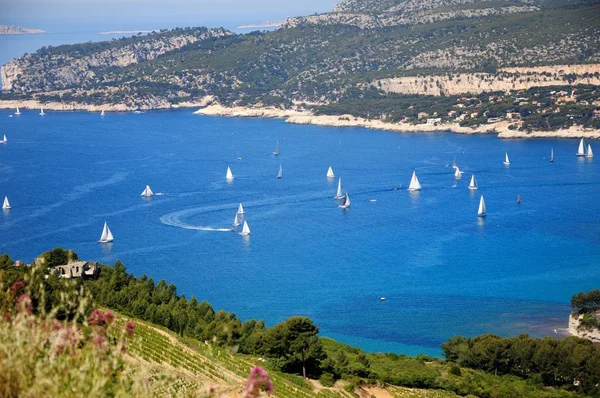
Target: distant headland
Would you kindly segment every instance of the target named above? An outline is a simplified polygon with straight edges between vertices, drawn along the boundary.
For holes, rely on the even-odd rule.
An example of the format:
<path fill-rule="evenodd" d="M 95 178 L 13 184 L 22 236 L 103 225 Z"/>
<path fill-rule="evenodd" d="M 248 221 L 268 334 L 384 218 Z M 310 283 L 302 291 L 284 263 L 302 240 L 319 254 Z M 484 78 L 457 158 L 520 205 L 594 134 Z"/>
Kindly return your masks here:
<path fill-rule="evenodd" d="M 27 28 L 15 25 L 0 25 L 0 35 L 8 35 L 31 34 L 38 34 L 47 33 L 43 30 L 39 29 Z"/>

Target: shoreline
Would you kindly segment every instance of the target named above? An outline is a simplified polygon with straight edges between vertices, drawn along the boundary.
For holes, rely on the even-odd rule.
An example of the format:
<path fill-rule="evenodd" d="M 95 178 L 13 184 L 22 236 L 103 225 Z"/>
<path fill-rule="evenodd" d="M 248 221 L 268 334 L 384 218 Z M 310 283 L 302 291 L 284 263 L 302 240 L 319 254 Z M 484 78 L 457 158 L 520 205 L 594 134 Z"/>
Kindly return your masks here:
<path fill-rule="evenodd" d="M 579 320 L 584 316 L 582 315 L 575 316 L 572 312 L 569 316 L 569 322 L 568 331 L 570 335 L 578 337 L 592 341 L 594 343 L 600 343 L 600 330 L 591 331 L 585 330 L 579 330 L 578 328 L 579 324 Z"/>
<path fill-rule="evenodd" d="M 499 139 L 561 138 L 578 139 L 600 139 L 600 129 L 585 129 L 579 126 L 573 126 L 568 129 L 562 129 L 550 131 L 535 131 L 531 132 L 510 130 L 508 126 L 513 123 L 505 121 L 471 127 L 463 127 L 456 123 L 444 123 L 437 125 L 398 123 L 392 123 L 379 120 L 369 120 L 351 115 L 315 115 L 311 112 L 291 109 L 285 110 L 269 107 L 228 107 L 217 104 L 211 104 L 215 97 L 207 96 L 196 102 L 184 102 L 173 104 L 167 101 L 161 101 L 150 105 L 134 106 L 123 104 L 113 104 L 93 105 L 70 102 L 49 102 L 45 103 L 35 100 L 0 100 L 0 109 L 41 109 L 57 111 L 125 112 L 159 110 L 189 108 L 200 108 L 193 114 L 211 116 L 240 117 L 254 117 L 284 119 L 286 123 L 310 125 L 329 127 L 355 127 L 384 131 L 404 133 L 424 133 L 451 132 L 457 134 L 496 134 Z"/>
<path fill-rule="evenodd" d="M 285 119 L 286 123 L 334 127 L 358 127 L 386 131 L 405 133 L 417 133 L 450 132 L 458 134 L 497 134 L 498 138 L 505 139 L 552 138 L 573 138 L 600 139 L 600 130 L 590 129 L 584 129 L 578 126 L 574 126 L 570 128 L 551 131 L 534 131 L 530 133 L 508 129 L 511 122 L 505 121 L 478 126 L 474 128 L 461 126 L 457 123 L 444 123 L 439 125 L 396 123 L 391 123 L 380 120 L 369 120 L 349 115 L 315 115 L 309 111 L 284 110 L 273 108 L 227 107 L 221 105 L 213 104 L 198 110 L 194 114 L 213 116 L 238 117 L 257 117 Z"/>

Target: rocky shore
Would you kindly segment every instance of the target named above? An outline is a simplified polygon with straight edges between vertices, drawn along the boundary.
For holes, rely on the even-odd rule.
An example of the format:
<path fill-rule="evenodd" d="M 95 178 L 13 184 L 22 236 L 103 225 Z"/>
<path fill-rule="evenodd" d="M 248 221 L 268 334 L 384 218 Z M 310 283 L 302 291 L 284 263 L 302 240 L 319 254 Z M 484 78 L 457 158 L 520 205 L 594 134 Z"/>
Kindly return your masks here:
<path fill-rule="evenodd" d="M 213 104 L 199 110 L 194 113 L 199 114 L 217 116 L 283 118 L 286 122 L 296 124 L 308 124 L 321 126 L 342 127 L 359 127 L 379 130 L 409 133 L 436 132 L 453 132 L 459 134 L 497 134 L 498 138 L 507 139 L 540 138 L 575 138 L 600 139 L 600 130 L 577 127 L 552 131 L 535 131 L 531 132 L 510 130 L 508 127 L 510 123 L 505 121 L 478 126 L 474 128 L 461 126 L 457 123 L 444 123 L 437 125 L 401 123 L 390 123 L 379 120 L 369 120 L 348 115 L 315 115 L 307 111 L 289 110 L 283 110 L 275 108 L 227 107 L 221 105 Z"/>
<path fill-rule="evenodd" d="M 578 330 L 579 321 L 582 317 L 581 315 L 577 316 L 578 315 L 571 314 L 569 318 L 569 323 L 568 330 L 569 334 L 582 338 L 591 340 L 591 341 L 596 343 L 600 343 L 600 330 L 591 331 L 583 330 Z"/>

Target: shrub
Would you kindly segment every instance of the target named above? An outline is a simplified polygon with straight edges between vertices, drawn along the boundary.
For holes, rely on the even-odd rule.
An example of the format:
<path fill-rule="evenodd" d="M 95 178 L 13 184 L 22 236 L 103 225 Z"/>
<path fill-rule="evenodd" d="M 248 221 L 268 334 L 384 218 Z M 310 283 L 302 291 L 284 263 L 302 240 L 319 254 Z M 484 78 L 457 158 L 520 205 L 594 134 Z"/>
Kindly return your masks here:
<path fill-rule="evenodd" d="M 320 378 L 319 380 L 322 385 L 326 387 L 331 387 L 334 385 L 335 381 L 334 376 L 330 373 L 323 373 Z"/>

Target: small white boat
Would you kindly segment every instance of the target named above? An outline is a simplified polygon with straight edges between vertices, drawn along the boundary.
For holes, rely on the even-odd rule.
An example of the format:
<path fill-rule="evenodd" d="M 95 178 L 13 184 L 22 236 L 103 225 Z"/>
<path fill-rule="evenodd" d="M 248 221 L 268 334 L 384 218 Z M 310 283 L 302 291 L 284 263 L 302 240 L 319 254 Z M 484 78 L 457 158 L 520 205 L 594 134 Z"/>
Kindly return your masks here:
<path fill-rule="evenodd" d="M 422 188 L 420 183 L 417 177 L 416 172 L 417 171 L 413 171 L 413 173 L 408 190 L 411 191 L 418 191 Z"/>
<path fill-rule="evenodd" d="M 279 171 L 276 177 L 277 179 L 281 179 L 282 177 L 282 167 L 280 164 Z"/>
<path fill-rule="evenodd" d="M 247 221 L 244 221 L 243 227 L 241 232 L 240 235 L 245 236 L 247 236 L 251 234 L 250 228 L 249 227 Z"/>
<path fill-rule="evenodd" d="M 101 116 L 105 116 L 105 112 L 103 109 L 101 112 Z"/>
<path fill-rule="evenodd" d="M 8 196 L 5 196 L 2 207 L 3 210 L 7 210 L 11 209 L 11 206 L 7 197 Z"/>
<path fill-rule="evenodd" d="M 15 115 L 20 115 L 21 113 L 18 107 L 16 109 Z"/>
<path fill-rule="evenodd" d="M 457 167 L 459 166 L 455 167 L 455 171 L 454 176 L 456 180 L 461 179 L 463 172 Z"/>
<path fill-rule="evenodd" d="M 234 179 L 234 177 L 230 168 L 229 166 L 227 169 L 226 178 L 226 180 L 230 181 Z"/>
<path fill-rule="evenodd" d="M 233 222 L 233 226 L 234 228 L 239 226 L 240 225 L 240 221 L 237 212 L 236 214 Z"/>
<path fill-rule="evenodd" d="M 242 204 L 243 203 L 240 203 L 238 209 L 237 214 L 240 215 L 241 215 L 245 214 Z"/>
<path fill-rule="evenodd" d="M 328 169 L 327 174 L 327 178 L 335 178 L 335 175 L 331 166 Z"/>
<path fill-rule="evenodd" d="M 114 239 L 111 231 L 106 221 L 105 221 L 102 233 L 100 238 L 99 243 L 108 243 L 113 241 Z"/>
<path fill-rule="evenodd" d="M 575 155 L 580 156 L 585 156 L 585 147 L 583 137 L 580 141 L 577 154 Z"/>
<path fill-rule="evenodd" d="M 387 299 L 385 297 L 381 297 L 380 300 L 380 301 L 384 301 Z"/>
<path fill-rule="evenodd" d="M 344 195 L 342 189 L 342 183 L 341 176 L 338 181 L 338 185 L 337 192 L 334 198 L 335 199 L 340 199 L 344 198 Z"/>
<path fill-rule="evenodd" d="M 476 190 L 478 189 L 478 185 L 475 178 L 475 175 L 473 174 L 468 188 L 471 190 Z"/>
<path fill-rule="evenodd" d="M 485 217 L 486 215 L 486 207 L 483 195 L 482 195 L 480 199 L 479 207 L 478 209 L 478 213 L 477 213 L 479 217 Z"/>
<path fill-rule="evenodd" d="M 146 187 L 142 193 L 141 196 L 147 197 L 151 197 L 155 195 L 154 194 L 149 185 L 146 185 Z"/>
<path fill-rule="evenodd" d="M 554 153 L 553 148 L 551 149 L 550 162 L 554 162 Z"/>
<path fill-rule="evenodd" d="M 346 192 L 344 196 L 344 202 L 340 205 L 339 206 L 340 208 L 345 209 L 350 207 L 351 203 L 349 196 L 350 195 Z"/>
<path fill-rule="evenodd" d="M 280 154 L 279 147 L 279 141 L 277 141 L 275 150 L 273 151 L 273 155 L 278 156 Z"/>
<path fill-rule="evenodd" d="M 505 157 L 504 165 L 510 165 L 509 157 L 508 156 L 508 152 L 507 154 L 506 152 Z"/>
<path fill-rule="evenodd" d="M 377 201 L 377 199 L 370 199 L 370 201 L 369 199 L 370 203 L 376 203 Z"/>
<path fill-rule="evenodd" d="M 3 135 L 3 139 L 1 141 L 0 139 L 0 143 L 1 143 L 3 144 L 8 142 L 6 135 Z"/>
<path fill-rule="evenodd" d="M 42 116 L 46 115 L 45 114 L 43 107 L 42 109 L 41 107 L 39 115 Z"/>
<path fill-rule="evenodd" d="M 587 149 L 586 157 L 588 158 L 592 158 L 594 156 L 593 153 L 592 148 L 590 144 L 588 144 Z"/>

